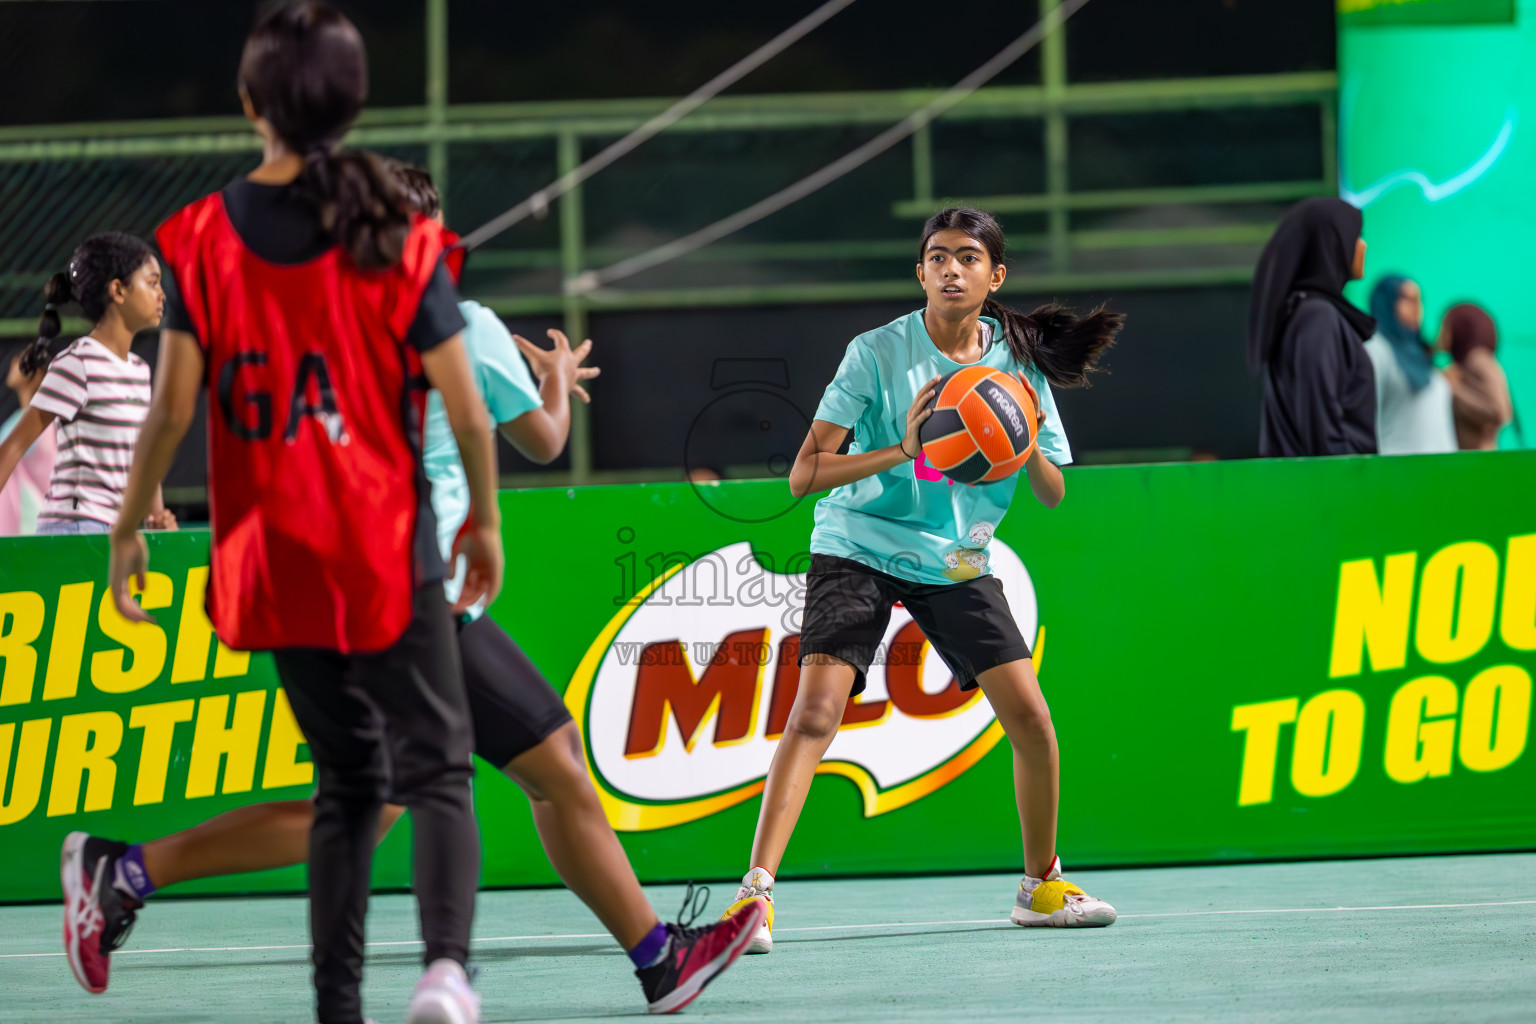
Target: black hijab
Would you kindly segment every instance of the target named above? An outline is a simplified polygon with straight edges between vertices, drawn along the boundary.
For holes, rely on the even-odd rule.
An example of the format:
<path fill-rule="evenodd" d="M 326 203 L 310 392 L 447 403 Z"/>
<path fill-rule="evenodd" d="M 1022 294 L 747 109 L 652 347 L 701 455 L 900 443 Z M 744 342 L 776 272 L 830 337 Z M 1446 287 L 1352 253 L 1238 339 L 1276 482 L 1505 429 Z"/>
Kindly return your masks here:
<path fill-rule="evenodd" d="M 1303 293 L 1327 300 L 1338 310 L 1363 340 L 1375 333 L 1376 321 L 1346 300 L 1341 291 L 1349 279 L 1357 243 L 1364 225 L 1361 211 L 1340 198 L 1316 197 L 1299 202 L 1285 214 L 1260 256 L 1253 278 L 1247 342 L 1249 369 L 1255 372 L 1269 361 Z"/>

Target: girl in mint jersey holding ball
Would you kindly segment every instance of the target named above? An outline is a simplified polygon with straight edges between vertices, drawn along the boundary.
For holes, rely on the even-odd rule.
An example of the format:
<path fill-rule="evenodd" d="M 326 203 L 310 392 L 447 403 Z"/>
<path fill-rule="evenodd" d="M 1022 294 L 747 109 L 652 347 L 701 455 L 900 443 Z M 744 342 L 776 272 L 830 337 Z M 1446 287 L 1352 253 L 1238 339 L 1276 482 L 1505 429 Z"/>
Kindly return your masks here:
<path fill-rule="evenodd" d="M 1081 317 L 1053 303 L 1024 315 L 991 299 L 1006 277 L 1003 231 L 991 214 L 953 207 L 936 214 L 923 228 L 916 274 L 927 295 L 927 307 L 854 339 L 824 396 L 789 477 L 797 496 L 832 488 L 816 507 L 801 641 L 799 690 L 768 774 L 748 872 L 736 901 L 765 900 L 769 911 L 749 952 L 770 951 L 774 878 L 818 765 L 836 734 L 849 696 L 860 693 L 897 601 L 909 611 L 964 690 L 981 686 L 1013 746 L 1015 788 L 1024 841 L 1024 872 L 1011 919 L 1019 925 L 1104 926 L 1115 921 L 1115 909 L 1063 880 L 1056 852 L 1058 752 L 1049 710 L 999 581 L 991 575 L 985 550 L 1014 496 L 1019 477 L 973 486 L 953 484 L 920 464 L 920 432 L 940 377 L 968 365 L 982 364 L 1021 375 L 1039 396 L 1038 448 L 1023 470 L 1035 499 L 1054 508 L 1066 493 L 1060 466 L 1072 460 L 1050 387 L 1079 387 L 1123 324 L 1124 316 L 1099 309 Z M 838 454 L 850 430 L 854 433 L 846 454 Z"/>

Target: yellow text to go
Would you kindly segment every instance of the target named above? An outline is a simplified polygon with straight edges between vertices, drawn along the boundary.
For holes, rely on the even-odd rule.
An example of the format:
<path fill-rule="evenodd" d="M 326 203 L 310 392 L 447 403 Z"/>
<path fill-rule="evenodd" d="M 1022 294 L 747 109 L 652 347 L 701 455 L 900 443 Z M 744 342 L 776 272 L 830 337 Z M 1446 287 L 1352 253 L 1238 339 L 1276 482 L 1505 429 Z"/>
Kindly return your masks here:
<path fill-rule="evenodd" d="M 1451 774 L 1458 762 L 1464 770 L 1486 773 L 1508 768 L 1524 754 L 1530 729 L 1533 685 L 1530 673 L 1520 665 L 1506 664 L 1484 668 L 1462 688 L 1445 676 L 1427 675 L 1408 681 L 1395 691 L 1386 707 L 1385 740 L 1379 761 L 1386 778 L 1405 785 Z M 1328 797 L 1353 784 L 1363 765 L 1367 703 L 1358 692 L 1343 688 L 1323 691 L 1302 702 L 1298 696 L 1234 706 L 1230 727 L 1244 736 L 1238 791 L 1239 807 L 1272 802 L 1276 778 L 1281 770 L 1282 739 L 1287 730 L 1291 732 L 1289 778 L 1293 790 L 1305 797 Z"/>

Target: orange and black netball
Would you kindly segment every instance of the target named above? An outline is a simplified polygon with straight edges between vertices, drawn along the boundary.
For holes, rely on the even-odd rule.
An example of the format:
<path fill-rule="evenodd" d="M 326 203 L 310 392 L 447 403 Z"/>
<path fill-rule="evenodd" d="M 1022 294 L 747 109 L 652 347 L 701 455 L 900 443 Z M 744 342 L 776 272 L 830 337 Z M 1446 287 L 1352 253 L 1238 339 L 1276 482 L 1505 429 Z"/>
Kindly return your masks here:
<path fill-rule="evenodd" d="M 1020 377 L 989 366 L 967 366 L 944 376 L 937 385 L 932 414 L 921 428 L 920 436 L 928 463 L 953 481 L 964 484 L 991 483 L 1020 472 L 1036 447 L 1037 410 L 1033 391 Z"/>

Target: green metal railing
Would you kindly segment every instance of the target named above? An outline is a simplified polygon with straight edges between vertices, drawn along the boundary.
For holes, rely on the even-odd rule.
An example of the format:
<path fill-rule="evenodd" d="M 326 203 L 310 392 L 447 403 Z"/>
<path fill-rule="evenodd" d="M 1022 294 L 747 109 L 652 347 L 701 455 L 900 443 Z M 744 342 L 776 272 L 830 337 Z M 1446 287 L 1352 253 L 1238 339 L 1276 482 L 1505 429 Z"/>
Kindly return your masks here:
<path fill-rule="evenodd" d="M 1311 195 L 1336 193 L 1335 78 L 1332 72 L 1082 84 L 1068 82 L 1063 28 L 1042 43 L 1040 85 L 986 87 L 944 115 L 940 124 L 1038 120 L 1042 130 L 1045 188 L 1040 193 L 942 197 L 936 191 L 934 130 L 924 127 L 910 141 L 911 193 L 889 199 L 892 235 L 911 236 L 913 219 L 925 217 L 949 197 L 1002 213 L 1043 215 L 1043 231 L 1010 234 L 1010 248 L 1044 257 L 1039 267 L 1010 275 L 1006 289 L 1019 294 L 1241 284 L 1251 275 L 1251 254 L 1180 266 L 1178 259 L 1115 269 L 1080 267 L 1080 258 L 1116 250 L 1196 252 L 1229 245 L 1254 250 L 1269 236 L 1280 204 Z M 1321 172 L 1316 178 L 1173 187 L 1084 190 L 1071 187 L 1068 128 L 1074 117 L 1282 107 L 1313 107 L 1319 112 Z M 578 165 L 586 142 L 612 139 L 635 128 L 671 103 L 666 98 L 452 105 L 448 101 L 448 0 L 426 0 L 427 79 L 423 106 L 368 110 L 360 120 L 349 142 L 370 147 L 419 147 L 446 197 L 457 145 L 542 140 L 554 143 L 550 178 Z M 522 294 L 474 294 L 501 315 L 559 315 L 572 338 L 586 337 L 591 312 L 778 304 L 809 304 L 910 298 L 915 287 L 904 272 L 913 244 L 903 238 L 720 242 L 685 259 L 684 264 L 774 263 L 788 266 L 826 260 L 891 260 L 890 278 L 609 289 L 578 296 L 555 286 Z M 190 159 L 258 152 L 260 143 L 240 117 L 203 117 L 151 121 L 0 127 L 0 176 L 16 165 L 88 165 L 95 161 Z M 887 126 L 933 99 L 938 90 L 720 96 L 669 129 L 674 135 Z M 558 246 L 515 248 L 504 241 L 477 252 L 470 266 L 486 270 L 545 271 L 565 280 L 635 253 L 635 248 L 589 244 L 588 216 L 580 187 L 557 201 Z M 1198 222 L 1154 227 L 1074 227 L 1075 213 L 1172 207 L 1221 210 L 1239 204 L 1261 206 L 1221 223 Z M 586 411 L 578 405 L 573 424 L 571 472 L 558 476 L 559 483 L 628 479 L 634 474 L 594 472 Z M 0 262 L 0 288 L 40 288 L 50 269 Z M 0 336 L 25 336 L 35 328 L 35 318 L 0 316 Z M 1038 0 L 1043 13 L 1059 0 Z M 674 471 L 642 473 L 649 480 Z"/>
<path fill-rule="evenodd" d="M 1068 218 L 1071 211 L 1282 202 L 1336 191 L 1332 136 L 1336 76 L 1332 72 L 1046 87 L 986 88 L 945 116 L 950 122 L 1044 119 L 1049 163 L 1062 141 L 1051 124 L 1077 115 L 1313 105 L 1323 112 L 1323 174 L 1315 180 L 1072 192 L 1061 168 L 1048 172 L 1048 190 L 1042 194 L 959 197 L 1000 213 L 1047 213 L 1049 234 L 1011 237 L 1012 248 L 1051 252 L 1054 271 L 1050 276 L 1016 279 L 1011 288 L 1021 291 L 1068 287 L 1161 287 L 1157 274 L 1074 274 L 1069 269 L 1073 252 L 1151 246 L 1202 245 L 1262 241 L 1273 223 L 1116 231 L 1071 231 Z M 349 141 L 366 146 L 426 145 L 436 178 L 447 181 L 453 142 L 553 139 L 557 146 L 556 174 L 577 164 L 583 140 L 625 134 L 669 103 L 661 99 L 527 104 L 484 104 L 447 107 L 439 119 L 424 106 L 367 112 Z M 190 156 L 259 150 L 259 142 L 240 118 L 197 118 L 166 121 L 0 128 L 0 163 Z M 696 133 L 877 124 L 898 120 L 936 95 L 932 90 L 721 97 L 671 130 Z M 800 300 L 793 285 L 761 289 L 739 287 L 677 291 L 608 290 L 584 299 L 550 294 L 486 298 L 503 314 L 579 313 L 585 308 L 630 309 Z M 560 249 L 485 249 L 475 256 L 476 267 L 558 268 L 567 276 L 634 252 L 611 247 L 586 248 L 580 190 L 560 201 Z M 852 240 L 736 245 L 722 242 L 691 258 L 713 261 L 905 257 L 909 241 Z M 931 131 L 920 131 L 912 141 L 912 196 L 891 202 L 893 218 L 923 218 L 940 203 L 933 188 Z M 805 285 L 804 302 L 888 297 L 884 282 L 839 284 L 829 291 Z M 1245 281 L 1246 267 L 1215 267 L 1202 273 L 1170 269 L 1166 285 Z M 0 319 L 0 334 L 26 333 L 31 323 Z M 40 268 L 24 275 L 39 284 L 48 274 Z"/>

